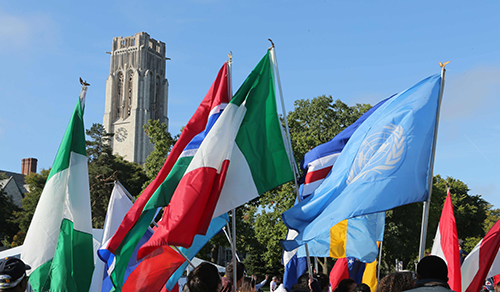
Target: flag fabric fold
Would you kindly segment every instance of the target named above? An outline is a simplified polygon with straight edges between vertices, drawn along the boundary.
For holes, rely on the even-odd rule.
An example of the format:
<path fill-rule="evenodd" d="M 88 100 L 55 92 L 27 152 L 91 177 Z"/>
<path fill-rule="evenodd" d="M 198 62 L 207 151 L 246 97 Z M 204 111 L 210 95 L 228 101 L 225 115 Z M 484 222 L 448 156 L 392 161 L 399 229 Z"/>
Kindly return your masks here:
<path fill-rule="evenodd" d="M 450 193 L 450 189 L 448 186 L 447 191 L 447 196 L 443 208 L 437 231 L 433 244 L 431 254 L 441 257 L 446 262 L 448 269 L 448 283 L 452 291 L 461 291 L 461 274 L 460 270 L 461 266 L 459 245 L 458 236 L 452 201 Z"/>
<path fill-rule="evenodd" d="M 191 261 L 201 249 L 205 246 L 208 241 L 222 230 L 229 220 L 227 213 L 213 219 L 212 220 L 207 231 L 206 235 L 195 235 L 193 243 L 189 248 L 179 247 L 179 248 L 186 256 Z M 186 260 L 175 272 L 168 280 L 166 287 L 167 291 L 172 291 L 188 265 Z"/>
<path fill-rule="evenodd" d="M 341 222 L 334 226 L 328 231 L 308 242 L 309 254 L 314 257 L 330 257 L 342 258 L 347 256 L 356 257 L 364 262 L 371 262 L 375 260 L 378 249 L 376 245 L 376 240 L 382 241 L 386 214 L 382 213 L 379 218 L 367 217 L 352 218 L 349 222 L 351 228 L 347 229 L 347 222 Z M 300 166 L 304 174 L 301 179 L 302 184 L 300 185 L 299 192 L 302 200 L 311 195 L 324 180 L 332 168 L 341 152 L 355 130 L 377 109 L 390 98 L 387 98 L 375 105 L 351 125 L 327 142 L 317 146 L 305 154 Z M 304 246 L 300 246 L 293 240 L 297 235 L 297 231 L 289 230 L 285 241 L 281 242 L 284 248 L 283 261 L 285 268 L 283 280 L 284 286 L 290 289 L 296 283 L 298 279 L 306 270 L 306 254 Z M 371 232 L 355 232 L 358 225 L 363 231 L 374 230 Z M 356 242 L 363 243 L 353 247 Z M 373 220 L 377 222 L 374 227 Z M 352 243 L 347 246 L 346 242 Z M 342 231 L 340 227 L 345 227 Z M 354 232 L 356 236 L 352 237 Z"/>
<path fill-rule="evenodd" d="M 329 278 L 332 291 L 337 287 L 341 280 L 350 278 L 356 281 L 356 283 L 364 283 L 370 286 L 371 291 L 376 291 L 377 285 L 377 278 L 376 274 L 377 266 L 377 260 L 371 263 L 365 263 L 361 262 L 355 258 L 351 257 L 345 258 L 339 258 L 330 272 Z"/>
<path fill-rule="evenodd" d="M 295 206 L 283 213 L 283 221 L 287 227 L 298 231 L 298 236 L 293 240 L 300 246 L 327 232 L 331 227 L 345 219 L 385 211 L 404 204 L 427 200 L 430 178 L 430 165 L 435 127 L 440 95 L 441 79 L 440 75 L 435 75 L 425 79 L 403 92 L 392 97 L 371 114 L 352 135 L 337 160 L 329 175 L 313 194 Z"/>
<path fill-rule="evenodd" d="M 108 245 L 108 249 L 115 257 L 110 271 L 113 285 L 117 291 L 121 291 L 124 276 L 128 262 L 147 230 L 156 213 L 156 209 L 168 205 L 173 192 L 203 140 L 229 101 L 229 88 L 227 63 L 224 63 L 210 89 L 198 108 L 182 132 L 178 140 L 169 154 L 165 163 L 155 179 L 148 186 L 134 204 L 125 217 L 117 231 L 111 239 Z M 157 256 L 150 259 L 148 264 L 161 257 Z"/>
<path fill-rule="evenodd" d="M 87 87 L 84 85 L 60 146 L 40 198 L 24 242 L 21 259 L 33 268 L 28 271 L 29 281 L 34 291 L 89 291 L 94 268 L 91 211 L 87 161 L 85 141 L 85 131 L 83 119 L 85 99 Z"/>
<path fill-rule="evenodd" d="M 474 248 L 465 259 L 461 267 L 461 287 L 463 292 L 473 292 L 480 291 L 484 283 L 485 279 L 500 274 L 500 255 L 499 251 L 500 247 L 500 219 L 493 226 L 486 235 Z"/>
<path fill-rule="evenodd" d="M 105 263 L 105 267 L 103 277 L 101 291 L 106 292 L 113 290 L 113 285 L 108 271 L 113 271 L 109 269 L 113 264 L 114 260 L 114 256 L 107 248 L 110 239 L 116 231 L 127 213 L 133 205 L 132 202 L 127 194 L 128 192 L 119 181 L 116 181 L 109 200 L 108 208 L 104 225 L 102 242 L 103 244 L 98 251 L 97 254 L 101 260 Z M 139 265 L 140 261 L 137 261 L 136 257 L 138 249 L 143 244 L 152 236 L 153 231 L 150 227 L 146 232 L 133 253 L 125 269 L 124 279 L 126 280 L 135 268 Z"/>
<path fill-rule="evenodd" d="M 158 247 L 169 244 L 190 247 L 195 234 L 205 234 L 210 220 L 248 201 L 273 188 L 293 179 L 293 175 L 284 143 L 276 106 L 273 70 L 269 51 L 261 60 L 244 82 L 204 140 L 179 183 L 153 237 L 139 252 L 139 258 L 148 254 Z"/>

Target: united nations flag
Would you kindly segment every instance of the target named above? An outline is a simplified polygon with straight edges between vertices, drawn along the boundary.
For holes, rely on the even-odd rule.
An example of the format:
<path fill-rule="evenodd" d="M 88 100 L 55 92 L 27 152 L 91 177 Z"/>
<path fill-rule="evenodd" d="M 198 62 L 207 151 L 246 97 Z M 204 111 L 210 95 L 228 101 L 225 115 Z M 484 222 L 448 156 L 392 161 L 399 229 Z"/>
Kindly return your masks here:
<path fill-rule="evenodd" d="M 366 119 L 352 135 L 329 174 L 320 186 L 306 199 L 283 213 L 283 219 L 288 228 L 298 231 L 299 235 L 293 241 L 293 245 L 301 245 L 316 238 L 344 219 L 385 211 L 406 204 L 425 201 L 428 197 L 431 174 L 430 167 L 432 154 L 432 148 L 438 108 L 441 83 L 441 75 L 434 75 L 425 79 L 403 92 L 394 96 L 383 104 Z"/>

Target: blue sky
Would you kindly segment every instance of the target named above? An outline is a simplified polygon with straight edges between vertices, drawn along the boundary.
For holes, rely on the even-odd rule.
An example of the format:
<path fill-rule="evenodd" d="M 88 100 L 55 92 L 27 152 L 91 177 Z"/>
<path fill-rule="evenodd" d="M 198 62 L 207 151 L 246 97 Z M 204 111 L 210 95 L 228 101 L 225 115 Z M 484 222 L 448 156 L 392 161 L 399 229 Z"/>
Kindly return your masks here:
<path fill-rule="evenodd" d="M 229 52 L 233 52 L 233 86 L 236 90 L 263 55 L 270 44 L 266 39 L 271 38 L 275 44 L 287 110 L 292 110 L 294 100 L 314 97 L 325 94 L 352 105 L 356 103 L 374 103 L 394 93 L 404 90 L 424 78 L 440 71 L 438 61 L 449 61 L 440 124 L 434 173 L 457 178 L 468 184 L 471 194 L 480 194 L 496 207 L 500 207 L 500 182 L 498 145 L 500 141 L 499 100 L 500 86 L 500 26 L 498 20 L 500 1 L 265 1 L 220 1 L 214 0 L 186 1 L 0 1 L 0 55 L 2 64 L 0 74 L 0 169 L 20 172 L 22 158 L 33 157 L 38 158 L 38 171 L 51 166 L 80 89 L 79 76 L 91 83 L 87 96 L 85 122 L 87 129 L 94 123 L 102 123 L 104 111 L 105 82 L 109 72 L 109 54 L 113 36 L 128 36 L 144 31 L 167 44 L 167 77 L 169 81 L 169 105 L 170 131 L 175 135 L 190 117 L 205 94 Z"/>

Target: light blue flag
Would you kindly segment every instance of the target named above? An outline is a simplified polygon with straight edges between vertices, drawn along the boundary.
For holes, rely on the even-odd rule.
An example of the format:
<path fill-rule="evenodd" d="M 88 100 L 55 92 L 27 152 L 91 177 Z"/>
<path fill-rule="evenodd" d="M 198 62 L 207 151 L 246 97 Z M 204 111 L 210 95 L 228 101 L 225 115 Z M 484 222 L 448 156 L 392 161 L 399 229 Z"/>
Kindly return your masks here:
<path fill-rule="evenodd" d="M 333 226 L 344 219 L 389 210 L 395 207 L 415 202 L 421 202 L 427 200 L 429 192 L 430 174 L 430 165 L 437 112 L 438 110 L 441 81 L 440 75 L 434 75 L 423 80 L 412 87 L 388 100 L 367 118 L 352 135 L 325 181 L 315 190 L 313 194 L 295 206 L 283 213 L 283 221 L 288 228 L 296 230 L 299 234 L 294 240 L 299 246 L 322 235 Z"/>
<path fill-rule="evenodd" d="M 229 220 L 227 213 L 224 214 L 211 220 L 208 230 L 205 235 L 195 235 L 192 245 L 188 248 L 180 247 L 179 248 L 191 261 L 205 244 L 213 237 L 220 232 Z M 166 285 L 167 290 L 171 291 L 182 275 L 188 264 L 187 260 L 172 275 L 168 281 Z"/>

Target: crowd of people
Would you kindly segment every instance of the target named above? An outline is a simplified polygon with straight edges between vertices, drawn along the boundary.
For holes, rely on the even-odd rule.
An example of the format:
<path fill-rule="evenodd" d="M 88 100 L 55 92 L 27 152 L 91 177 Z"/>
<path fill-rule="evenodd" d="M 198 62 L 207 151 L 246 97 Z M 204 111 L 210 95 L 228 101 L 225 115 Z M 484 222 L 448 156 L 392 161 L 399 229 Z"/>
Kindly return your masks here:
<path fill-rule="evenodd" d="M 345 279 L 339 282 L 338 287 L 330 287 L 329 279 L 327 275 L 318 273 L 311 278 L 307 273 L 301 276 L 289 292 L 400 292 L 404 291 L 419 292 L 442 292 L 451 291 L 448 285 L 448 270 L 446 264 L 441 258 L 432 255 L 423 258 L 418 264 L 416 278 L 412 272 L 404 271 L 391 273 L 382 278 L 378 283 L 376 291 L 371 291 L 369 286 L 363 283 L 358 284 L 352 279 Z M 226 274 L 222 278 L 218 277 L 217 269 L 209 263 L 204 263 L 198 267 L 189 274 L 185 292 L 229 292 L 233 291 L 233 286 L 236 281 L 236 291 L 241 292 L 258 292 L 262 286 L 266 283 L 268 275 L 262 282 L 257 284 L 257 276 L 249 277 L 245 276 L 244 272 L 245 266 L 241 263 L 237 263 L 237 275 L 238 279 L 234 282 L 233 275 L 233 265 L 231 262 L 226 268 Z M 274 276 L 270 284 L 270 292 L 287 292 L 283 285 L 279 276 Z M 495 290 L 495 292 L 500 292 L 500 283 L 498 283 L 499 290 Z M 210 271 L 207 266 L 211 266 Z"/>
<path fill-rule="evenodd" d="M 447 292 L 451 291 L 448 285 L 448 271 L 446 263 L 439 257 L 430 255 L 425 257 L 418 263 L 416 277 L 410 272 L 393 272 L 380 279 L 375 292 L 400 292 L 404 291 L 419 292 Z M 214 264 L 203 262 L 187 275 L 187 283 L 182 287 L 183 292 L 232 292 L 236 284 L 236 292 L 262 292 L 261 288 L 267 283 L 268 275 L 266 275 L 264 280 L 258 283 L 256 274 L 251 277 L 245 276 L 245 267 L 243 263 L 237 263 L 236 272 L 237 280 L 233 279 L 233 263 L 229 263 L 226 268 L 225 274 L 222 278 Z M 358 284 L 352 279 L 345 279 L 339 282 L 338 287 L 330 287 L 328 275 L 318 273 L 311 277 L 306 273 L 300 277 L 295 285 L 288 291 L 283 287 L 282 279 L 278 276 L 274 276 L 269 284 L 271 292 L 371 292 L 369 286 L 362 283 Z M 6 291 L 10 292 L 25 291 L 27 286 L 26 270 L 31 268 L 15 257 L 0 259 L 0 292 Z M 494 283 L 496 292 L 500 292 L 500 280 L 499 283 Z"/>

